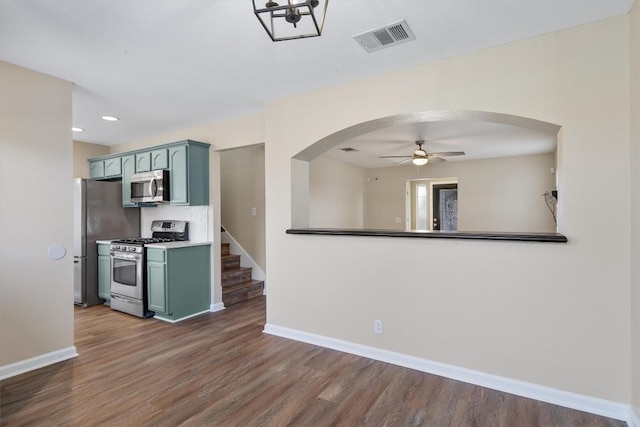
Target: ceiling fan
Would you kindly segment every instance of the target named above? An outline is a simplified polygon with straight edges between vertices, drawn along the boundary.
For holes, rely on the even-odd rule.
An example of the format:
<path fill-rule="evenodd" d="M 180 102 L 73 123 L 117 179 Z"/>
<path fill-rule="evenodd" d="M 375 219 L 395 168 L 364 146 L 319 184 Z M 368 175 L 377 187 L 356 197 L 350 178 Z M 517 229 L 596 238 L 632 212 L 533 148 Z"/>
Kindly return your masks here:
<path fill-rule="evenodd" d="M 461 151 L 442 152 L 428 153 L 424 151 L 422 147 L 425 142 L 424 140 L 418 140 L 414 142 L 417 146 L 417 149 L 413 151 L 413 155 L 407 156 L 379 156 L 379 158 L 404 158 L 407 159 L 399 163 L 400 165 L 409 161 L 418 166 L 427 164 L 429 161 L 434 162 L 438 162 L 445 161 L 443 157 L 452 156 L 456 156 L 465 155 L 465 152 Z"/>

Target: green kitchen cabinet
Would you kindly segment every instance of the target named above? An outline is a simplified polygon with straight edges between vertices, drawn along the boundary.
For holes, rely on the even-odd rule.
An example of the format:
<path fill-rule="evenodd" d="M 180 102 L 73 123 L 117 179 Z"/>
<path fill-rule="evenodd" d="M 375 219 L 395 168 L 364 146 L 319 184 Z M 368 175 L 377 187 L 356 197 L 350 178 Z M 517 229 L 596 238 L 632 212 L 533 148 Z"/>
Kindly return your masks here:
<path fill-rule="evenodd" d="M 111 281 L 111 269 L 110 248 L 110 244 L 106 244 L 98 243 L 98 293 L 99 297 L 105 299 L 107 304 L 109 304 L 111 299 L 110 293 Z"/>
<path fill-rule="evenodd" d="M 152 153 L 148 152 L 141 153 L 135 154 L 135 172 L 146 172 L 151 170 L 151 154 Z"/>
<path fill-rule="evenodd" d="M 121 158 L 119 157 L 113 157 L 93 159 L 89 159 L 89 175 L 91 179 L 111 179 L 120 177 L 122 172 L 121 167 Z"/>
<path fill-rule="evenodd" d="M 151 247 L 147 249 L 147 284 L 148 306 L 149 310 L 154 311 L 157 318 L 171 322 L 179 321 L 210 310 L 210 288 L 211 284 L 210 271 L 210 244 L 203 245 L 187 246 L 163 249 Z"/>
<path fill-rule="evenodd" d="M 171 198 L 170 203 L 173 205 L 209 205 L 209 145 L 186 140 L 180 145 L 169 147 L 170 193 Z"/>
<path fill-rule="evenodd" d="M 188 206 L 209 205 L 209 144 L 188 140 L 184 140 L 158 146 L 116 154 L 107 155 L 95 158 L 89 159 L 90 177 L 96 179 L 122 180 L 123 190 L 123 207 L 140 206 L 131 202 L 131 174 L 141 172 L 145 172 L 153 170 L 168 169 L 170 177 L 169 188 L 171 205 Z"/>
<path fill-rule="evenodd" d="M 131 201 L 131 176 L 135 173 L 136 161 L 136 155 L 126 155 L 121 158 L 122 170 L 122 203 L 124 207 L 137 207 L 136 203 Z"/>
<path fill-rule="evenodd" d="M 168 155 L 168 151 L 165 147 L 165 149 L 154 150 L 150 152 L 151 166 L 151 170 L 155 170 L 166 169 L 169 167 Z"/>
<path fill-rule="evenodd" d="M 159 149 L 135 154 L 136 172 L 145 172 L 155 170 L 164 169 L 168 169 L 169 165 L 168 156 L 168 152 L 167 148 Z"/>
<path fill-rule="evenodd" d="M 121 176 L 122 172 L 121 165 L 121 157 L 106 159 L 104 163 L 104 174 L 105 178 L 109 178 Z"/>
<path fill-rule="evenodd" d="M 105 174 L 104 166 L 105 164 L 104 160 L 96 160 L 94 161 L 90 160 L 89 163 L 89 177 L 92 179 L 99 179 L 104 178 Z"/>

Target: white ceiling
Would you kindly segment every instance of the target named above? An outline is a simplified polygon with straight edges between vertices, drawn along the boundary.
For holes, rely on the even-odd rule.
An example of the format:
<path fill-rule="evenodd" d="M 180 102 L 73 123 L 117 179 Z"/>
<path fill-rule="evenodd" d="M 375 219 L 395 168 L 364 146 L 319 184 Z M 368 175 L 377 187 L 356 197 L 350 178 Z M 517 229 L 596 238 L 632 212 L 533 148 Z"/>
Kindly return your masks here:
<path fill-rule="evenodd" d="M 412 166 L 410 162 L 406 163 L 403 158 L 379 158 L 379 156 L 411 156 L 416 148 L 415 140 L 424 140 L 423 149 L 428 153 L 455 151 L 464 151 L 463 156 L 441 157 L 447 161 L 460 161 L 533 154 L 550 153 L 554 152 L 556 147 L 556 134 L 541 130 L 490 122 L 467 120 L 451 120 L 449 121 L 436 121 L 391 127 L 354 138 L 327 151 L 324 156 L 366 168 L 388 167 L 403 164 Z M 346 146 L 358 151 L 342 151 Z"/>
<path fill-rule="evenodd" d="M 253 14 L 251 0 L 0 0 L 0 59 L 21 66 L 73 82 L 73 125 L 84 128 L 86 132 L 73 134 L 75 139 L 107 145 L 112 145 L 258 111 L 270 100 L 411 66 L 626 13 L 634 0 L 330 0 L 323 35 L 318 38 L 273 43 Z M 416 40 L 368 54 L 353 40 L 352 35 L 405 19 L 416 36 Z M 387 133 L 385 139 L 407 141 L 404 147 L 410 147 L 417 134 L 426 134 L 424 139 L 449 137 L 417 129 L 401 128 L 397 135 Z M 121 119 L 118 123 L 101 120 L 101 115 L 114 115 Z M 466 151 L 462 141 L 451 139 Z M 398 151 L 406 149 L 398 142 Z M 457 129 L 462 135 L 469 130 Z"/>

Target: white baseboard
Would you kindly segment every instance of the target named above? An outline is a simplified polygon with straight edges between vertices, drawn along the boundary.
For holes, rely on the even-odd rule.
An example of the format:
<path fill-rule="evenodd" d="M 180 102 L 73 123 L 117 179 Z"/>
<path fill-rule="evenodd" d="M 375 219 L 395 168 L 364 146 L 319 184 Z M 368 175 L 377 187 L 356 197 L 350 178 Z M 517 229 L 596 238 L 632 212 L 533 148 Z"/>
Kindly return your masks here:
<path fill-rule="evenodd" d="M 0 366 L 0 380 L 15 376 L 24 373 L 73 358 L 78 356 L 77 350 L 75 346 L 74 346 L 48 353 L 28 359 L 3 366 Z"/>
<path fill-rule="evenodd" d="M 485 373 L 390 351 L 287 328 L 274 325 L 266 324 L 264 328 L 265 333 L 307 343 L 409 368 L 484 387 L 565 407 L 595 414 L 628 422 L 629 426 L 640 427 L 637 421 L 638 416 L 635 412 L 635 421 L 631 418 L 634 411 L 628 405 L 588 396 Z"/>
<path fill-rule="evenodd" d="M 166 318 L 161 314 L 156 313 L 156 315 L 152 318 L 170 323 L 175 323 L 188 319 L 198 316 L 205 313 L 209 313 L 211 311 L 207 310 L 203 310 L 205 311 L 198 312 L 178 319 L 170 319 Z"/>
<path fill-rule="evenodd" d="M 218 303 L 212 304 L 211 303 L 209 312 L 214 312 L 221 311 L 225 309 L 224 303 L 220 302 Z"/>
<path fill-rule="evenodd" d="M 628 426 L 631 427 L 640 427 L 640 408 L 638 408 L 630 407 L 629 412 L 629 418 L 627 422 Z"/>

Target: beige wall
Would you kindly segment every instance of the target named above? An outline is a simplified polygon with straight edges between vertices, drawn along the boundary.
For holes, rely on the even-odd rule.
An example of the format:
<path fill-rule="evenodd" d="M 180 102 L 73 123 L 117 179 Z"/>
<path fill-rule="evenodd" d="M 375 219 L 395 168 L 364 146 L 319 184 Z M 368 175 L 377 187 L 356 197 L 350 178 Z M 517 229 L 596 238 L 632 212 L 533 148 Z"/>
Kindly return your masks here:
<path fill-rule="evenodd" d="M 264 272 L 266 268 L 265 243 L 265 195 L 264 144 L 227 150 L 220 152 L 221 222 L 227 231 L 260 267 Z M 256 214 L 252 216 L 252 208 L 256 209 Z"/>
<path fill-rule="evenodd" d="M 367 172 L 365 169 L 326 157 L 318 157 L 309 163 L 309 190 L 308 194 L 309 212 L 309 228 L 364 228 L 364 208 L 366 176 Z"/>
<path fill-rule="evenodd" d="M 452 162 L 435 163 L 419 168 L 411 165 L 395 167 L 372 169 L 366 171 L 371 178 L 366 187 L 365 227 L 376 229 L 394 229 L 403 230 L 405 226 L 405 196 L 407 180 L 435 178 L 458 178 L 458 230 L 463 231 L 488 231 L 555 232 L 556 228 L 551 214 L 541 195 L 546 191 L 555 189 L 555 175 L 550 173 L 550 169 L 555 166 L 555 154 L 545 154 Z M 402 218 L 402 223 L 396 223 L 394 218 Z"/>
<path fill-rule="evenodd" d="M 267 233 L 267 265 L 270 283 L 267 316 L 269 324 L 384 349 L 506 377 L 628 404 L 631 398 L 630 227 L 629 25 L 627 15 L 580 27 L 269 103 L 265 112 Z M 470 110 L 512 114 L 562 125 L 561 230 L 570 239 L 568 244 L 308 236 L 284 234 L 291 224 L 291 157 L 323 137 L 362 122 L 411 111 Z M 384 320 L 385 334 L 373 334 L 373 319 Z"/>
<path fill-rule="evenodd" d="M 631 326 L 632 364 L 632 402 L 637 418 L 640 419 L 640 261 L 640 130 L 640 5 L 636 2 L 630 13 L 631 31 L 630 45 L 631 73 L 631 112 L 630 116 L 631 128 L 630 160 L 631 178 L 631 292 L 631 307 L 632 317 Z"/>
<path fill-rule="evenodd" d="M 71 122 L 71 83 L 0 61 L 0 192 L 2 199 L 0 222 L 3 226 L 0 254 L 0 366 L 6 365 L 73 347 L 73 253 L 72 174 L 73 164 Z M 55 244 L 63 245 L 67 254 L 60 260 L 48 259 L 48 248 Z"/>
<path fill-rule="evenodd" d="M 109 154 L 110 152 L 110 147 L 103 145 L 89 143 L 73 140 L 73 177 L 89 178 L 89 165 L 87 160 L 91 158 Z"/>

